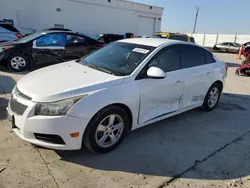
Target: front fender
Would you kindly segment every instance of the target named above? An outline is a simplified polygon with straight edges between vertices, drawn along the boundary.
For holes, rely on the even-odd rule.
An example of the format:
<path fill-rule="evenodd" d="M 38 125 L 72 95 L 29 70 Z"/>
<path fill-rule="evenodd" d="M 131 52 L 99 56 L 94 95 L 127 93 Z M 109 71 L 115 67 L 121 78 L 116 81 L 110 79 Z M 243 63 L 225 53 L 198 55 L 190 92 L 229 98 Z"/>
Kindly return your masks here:
<path fill-rule="evenodd" d="M 133 120 L 132 130 L 138 126 L 137 122 L 139 106 L 140 86 L 139 88 L 140 81 L 134 81 L 132 82 L 127 82 L 105 89 L 97 91 L 86 97 L 77 102 L 70 110 L 68 113 L 69 116 L 78 117 L 76 118 L 86 119 L 90 121 L 93 116 L 99 111 L 107 106 L 114 104 L 118 104 L 117 103 L 126 105 L 130 110 L 132 114 Z"/>

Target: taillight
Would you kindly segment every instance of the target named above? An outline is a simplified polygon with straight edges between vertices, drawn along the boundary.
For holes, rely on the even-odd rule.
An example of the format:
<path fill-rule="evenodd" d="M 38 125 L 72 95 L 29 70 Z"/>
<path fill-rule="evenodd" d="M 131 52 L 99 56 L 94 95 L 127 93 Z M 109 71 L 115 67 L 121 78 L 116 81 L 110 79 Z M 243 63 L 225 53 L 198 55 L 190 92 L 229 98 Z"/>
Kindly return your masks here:
<path fill-rule="evenodd" d="M 13 48 L 13 46 L 5 46 L 1 48 L 3 49 L 3 51 L 7 50 L 11 48 Z"/>
<path fill-rule="evenodd" d="M 104 47 L 106 45 L 103 43 L 98 43 L 97 42 L 96 47 Z"/>
<path fill-rule="evenodd" d="M 20 33 L 16 33 L 16 37 L 19 39 L 23 38 L 22 37 L 22 35 Z"/>

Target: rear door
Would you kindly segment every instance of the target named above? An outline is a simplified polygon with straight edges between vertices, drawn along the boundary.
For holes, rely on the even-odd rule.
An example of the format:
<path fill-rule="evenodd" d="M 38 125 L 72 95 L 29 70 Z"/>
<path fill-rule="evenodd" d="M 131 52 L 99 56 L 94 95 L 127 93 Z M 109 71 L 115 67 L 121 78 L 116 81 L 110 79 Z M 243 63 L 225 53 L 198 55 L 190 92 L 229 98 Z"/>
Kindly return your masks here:
<path fill-rule="evenodd" d="M 97 49 L 97 41 L 88 37 L 81 35 L 80 35 L 68 33 L 66 35 L 66 43 L 65 56 L 65 60 L 69 60 L 78 59 L 89 53 L 94 50 Z"/>
<path fill-rule="evenodd" d="M 63 59 L 65 51 L 65 34 L 61 32 L 59 33 L 51 33 L 44 35 L 33 42 L 32 50 L 32 54 L 33 62 L 36 64 L 51 64 L 56 63 L 63 62 Z"/>
<path fill-rule="evenodd" d="M 211 84 L 214 72 L 213 74 L 213 64 L 207 64 L 206 61 L 206 53 L 207 51 L 197 46 L 189 45 L 181 45 L 181 65 L 183 77 L 184 87 L 184 89 L 182 97 L 180 101 L 180 104 L 181 108 L 185 108 L 200 105 L 203 103 L 206 94 L 208 90 L 212 83 Z"/>
<path fill-rule="evenodd" d="M 231 52 L 235 52 L 240 48 L 236 46 L 237 45 L 233 43 L 229 43 L 229 51 Z"/>
<path fill-rule="evenodd" d="M 229 49 L 229 43 L 222 43 L 221 46 L 221 50 L 227 52 Z"/>

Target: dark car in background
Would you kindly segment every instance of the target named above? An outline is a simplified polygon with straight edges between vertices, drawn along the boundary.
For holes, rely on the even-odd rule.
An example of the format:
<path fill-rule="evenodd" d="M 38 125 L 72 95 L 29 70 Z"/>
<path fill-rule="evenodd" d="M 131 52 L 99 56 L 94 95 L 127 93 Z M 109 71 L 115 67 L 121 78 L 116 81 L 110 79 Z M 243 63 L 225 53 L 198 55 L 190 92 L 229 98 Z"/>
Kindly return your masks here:
<path fill-rule="evenodd" d="M 0 65 L 3 65 L 15 71 L 22 71 L 28 68 L 36 67 L 36 65 L 40 65 L 42 64 L 47 65 L 52 64 L 59 63 L 71 60 L 78 59 L 91 52 L 103 46 L 103 43 L 86 36 L 76 33 L 69 31 L 44 31 L 42 32 L 35 33 L 16 41 L 4 43 L 0 44 Z"/>
<path fill-rule="evenodd" d="M 163 32 L 155 32 L 153 36 L 151 37 L 154 38 L 158 38 L 169 39 L 182 41 L 187 42 L 195 42 L 193 37 L 189 37 L 188 35 L 180 33 Z"/>
<path fill-rule="evenodd" d="M 105 43 L 103 44 L 107 44 L 118 40 L 124 39 L 124 35 L 115 34 L 111 34 L 107 33 L 105 34 L 98 34 L 91 36 L 94 38 L 99 41 Z"/>
<path fill-rule="evenodd" d="M 221 43 L 214 45 L 213 50 L 217 51 L 228 52 L 238 53 L 240 49 L 241 45 L 239 43 L 231 42 L 223 42 L 225 43 Z"/>
<path fill-rule="evenodd" d="M 8 23 L 0 22 L 0 43 L 8 41 L 12 41 L 17 40 L 21 38 L 22 38 L 22 36 L 19 31 L 20 30 L 18 30 L 12 25 Z"/>

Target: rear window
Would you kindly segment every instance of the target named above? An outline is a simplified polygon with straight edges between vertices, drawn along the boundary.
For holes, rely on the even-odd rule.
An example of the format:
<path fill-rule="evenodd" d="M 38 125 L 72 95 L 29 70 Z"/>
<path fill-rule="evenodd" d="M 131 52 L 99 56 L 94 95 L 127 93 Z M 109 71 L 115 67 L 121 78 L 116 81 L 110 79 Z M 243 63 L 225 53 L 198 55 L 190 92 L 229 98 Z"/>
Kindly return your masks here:
<path fill-rule="evenodd" d="M 156 34 L 151 37 L 153 38 L 167 38 L 163 36 L 158 34 Z"/>
<path fill-rule="evenodd" d="M 0 24 L 0 28 L 1 27 L 9 31 L 14 32 L 19 32 L 15 27 L 9 24 Z"/>

